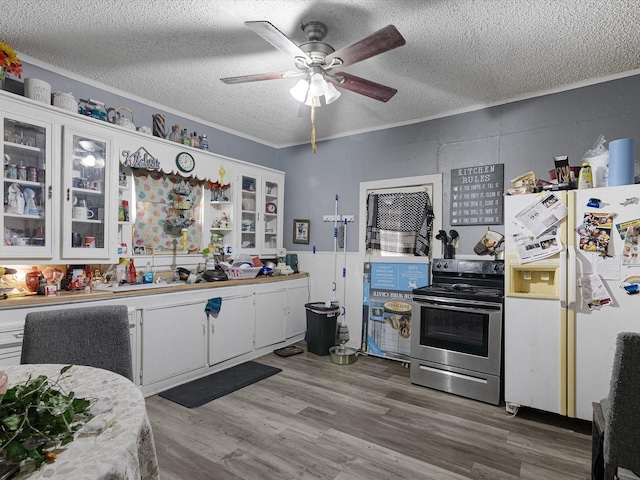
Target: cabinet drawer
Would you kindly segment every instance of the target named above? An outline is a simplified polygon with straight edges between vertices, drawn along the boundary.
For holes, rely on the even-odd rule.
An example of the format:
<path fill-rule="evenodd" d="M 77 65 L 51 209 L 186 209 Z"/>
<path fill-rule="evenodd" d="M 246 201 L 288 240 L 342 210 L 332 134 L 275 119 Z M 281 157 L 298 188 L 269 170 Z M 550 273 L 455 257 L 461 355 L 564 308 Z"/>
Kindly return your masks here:
<path fill-rule="evenodd" d="M 23 332 L 24 327 L 22 323 L 18 324 L 0 325 L 0 349 L 11 346 L 20 345 L 22 344 Z"/>

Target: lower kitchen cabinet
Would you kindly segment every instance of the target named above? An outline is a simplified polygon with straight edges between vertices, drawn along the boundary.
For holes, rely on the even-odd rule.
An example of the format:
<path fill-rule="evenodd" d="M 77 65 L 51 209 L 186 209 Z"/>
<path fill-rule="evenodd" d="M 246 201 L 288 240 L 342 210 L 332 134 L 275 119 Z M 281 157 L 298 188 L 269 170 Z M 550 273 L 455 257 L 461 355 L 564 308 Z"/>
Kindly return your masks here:
<path fill-rule="evenodd" d="M 209 328 L 208 361 L 210 366 L 236 357 L 251 352 L 254 346 L 253 339 L 254 312 L 253 289 L 248 287 L 237 287 L 225 290 L 226 293 L 221 294 L 222 301 L 219 313 L 210 315 L 208 320 Z"/>
<path fill-rule="evenodd" d="M 309 290 L 306 281 L 297 281 L 295 286 L 288 288 L 286 292 L 285 321 L 285 336 L 287 339 L 306 333 L 306 313 L 305 304 L 309 302 Z"/>
<path fill-rule="evenodd" d="M 207 318 L 204 310 L 206 303 L 206 299 L 193 303 L 176 303 L 169 305 L 160 304 L 153 307 L 142 308 L 142 385 L 144 386 L 207 366 L 206 335 L 205 337 Z"/>
<path fill-rule="evenodd" d="M 20 363 L 22 341 L 24 322 L 13 323 L 0 325 L 0 366 L 15 365 Z"/>
<path fill-rule="evenodd" d="M 280 289 L 266 290 L 255 293 L 255 333 L 254 344 L 257 349 L 285 341 L 285 308 L 286 290 L 280 286 Z"/>
<path fill-rule="evenodd" d="M 79 295 L 74 299 L 31 307 L 0 308 L 0 366 L 20 364 L 23 326 L 27 313 L 46 309 L 79 308 L 100 305 L 127 305 L 129 312 L 134 379 L 145 395 L 150 395 L 262 355 L 269 347 L 278 348 L 297 341 L 306 329 L 306 314 L 304 305 L 308 300 L 308 276 L 262 283 L 198 289 L 188 291 L 129 296 L 106 299 Z M 208 300 L 216 297 L 222 298 L 220 312 L 207 317 L 205 310 Z"/>
<path fill-rule="evenodd" d="M 286 282 L 286 289 L 281 285 L 275 285 L 262 291 L 256 292 L 255 303 L 255 345 L 256 349 L 282 342 L 297 335 L 303 334 L 306 329 L 305 303 L 307 303 L 309 294 L 307 277 Z"/>

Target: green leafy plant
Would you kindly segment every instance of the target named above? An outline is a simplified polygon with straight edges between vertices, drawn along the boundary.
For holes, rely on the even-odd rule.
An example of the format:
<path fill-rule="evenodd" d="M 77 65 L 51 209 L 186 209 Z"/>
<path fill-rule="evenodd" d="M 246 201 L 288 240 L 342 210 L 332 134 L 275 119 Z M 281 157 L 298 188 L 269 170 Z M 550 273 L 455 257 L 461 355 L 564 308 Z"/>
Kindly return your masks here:
<path fill-rule="evenodd" d="M 26 459 L 34 459 L 36 468 L 40 468 L 43 462 L 55 460 L 55 455 L 46 450 L 59 445 L 64 445 L 74 440 L 74 433 L 93 417 L 87 411 L 93 401 L 83 398 L 75 398 L 74 392 L 65 393 L 59 383 L 71 365 L 62 368 L 57 379 L 53 382 L 43 374 L 35 378 L 30 377 L 26 382 L 14 386 L 0 397 L 0 459 L 7 463 L 16 463 Z"/>

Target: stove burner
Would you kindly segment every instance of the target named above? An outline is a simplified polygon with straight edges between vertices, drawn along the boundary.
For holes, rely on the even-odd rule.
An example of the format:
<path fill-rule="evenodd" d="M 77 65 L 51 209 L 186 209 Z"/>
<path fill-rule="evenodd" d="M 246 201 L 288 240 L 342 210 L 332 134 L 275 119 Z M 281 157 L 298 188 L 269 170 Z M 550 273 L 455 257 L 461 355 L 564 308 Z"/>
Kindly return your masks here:
<path fill-rule="evenodd" d="M 476 291 L 475 287 L 469 284 L 457 283 L 459 284 L 455 284 L 451 285 L 451 289 L 455 291 L 468 291 L 466 292 Z"/>

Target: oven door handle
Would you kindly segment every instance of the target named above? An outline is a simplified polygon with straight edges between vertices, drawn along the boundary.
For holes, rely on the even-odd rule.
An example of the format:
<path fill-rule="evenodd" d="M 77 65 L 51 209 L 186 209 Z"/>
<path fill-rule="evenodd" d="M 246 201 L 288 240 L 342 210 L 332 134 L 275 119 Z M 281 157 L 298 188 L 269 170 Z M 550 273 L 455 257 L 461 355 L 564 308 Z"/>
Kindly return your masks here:
<path fill-rule="evenodd" d="M 501 303 L 494 303 L 470 300 L 433 297 L 423 298 L 425 297 L 415 298 L 412 300 L 418 304 L 424 305 L 424 304 L 436 306 L 442 309 L 454 311 L 463 311 L 471 313 L 492 313 L 501 311 L 502 307 Z"/>

